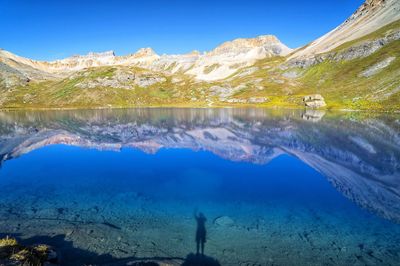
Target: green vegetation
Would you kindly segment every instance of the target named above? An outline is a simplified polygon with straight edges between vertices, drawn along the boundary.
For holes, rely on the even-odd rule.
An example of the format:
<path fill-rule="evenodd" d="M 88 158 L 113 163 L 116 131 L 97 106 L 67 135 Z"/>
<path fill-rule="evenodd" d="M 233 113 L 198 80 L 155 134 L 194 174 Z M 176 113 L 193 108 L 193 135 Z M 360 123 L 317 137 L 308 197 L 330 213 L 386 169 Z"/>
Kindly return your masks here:
<path fill-rule="evenodd" d="M 305 71 L 304 75 L 300 78 L 303 88 L 301 92 L 305 94 L 316 92 L 323 95 L 331 108 L 366 109 L 387 110 L 391 111 L 400 110 L 400 41 L 394 41 L 368 57 L 355 59 L 354 60 L 337 62 L 333 61 L 326 61 L 310 68 Z M 394 61 L 387 67 L 381 70 L 374 75 L 367 77 L 362 76 L 363 71 L 390 57 L 395 57 Z"/>
<path fill-rule="evenodd" d="M 0 240 L 0 261 L 10 265 L 19 265 L 36 266 L 40 266 L 47 262 L 49 258 L 49 254 L 51 251 L 50 247 L 46 245 L 40 245 L 29 247 L 24 246 L 19 244 L 16 239 L 7 237 Z"/>
<path fill-rule="evenodd" d="M 123 66 L 90 68 L 75 73 L 62 79 L 42 82 L 32 81 L 24 85 L 13 88 L 3 88 L 0 81 L 0 106 L 4 108 L 105 108 L 128 107 L 215 107 L 238 106 L 279 107 L 303 108 L 302 97 L 311 94 L 320 94 L 325 98 L 328 109 L 340 109 L 394 111 L 400 111 L 400 40 L 393 41 L 369 56 L 350 60 L 335 61 L 331 59 L 307 68 L 288 68 L 285 57 L 277 57 L 260 60 L 250 67 L 238 68 L 237 72 L 222 81 L 208 82 L 199 81 L 190 76 L 181 73 L 167 74 L 135 67 Z M 400 21 L 396 21 L 375 32 L 357 40 L 344 44 L 334 50 L 331 54 L 340 53 L 364 42 L 384 37 L 400 28 Z M 390 65 L 370 75 L 362 75 L 366 70 L 389 58 L 394 58 Z M 221 65 L 214 64 L 204 69 L 205 74 L 210 73 Z M 250 98 L 262 98 L 268 99 L 263 103 L 251 103 Z M 177 66 L 171 65 L 169 71 Z"/>

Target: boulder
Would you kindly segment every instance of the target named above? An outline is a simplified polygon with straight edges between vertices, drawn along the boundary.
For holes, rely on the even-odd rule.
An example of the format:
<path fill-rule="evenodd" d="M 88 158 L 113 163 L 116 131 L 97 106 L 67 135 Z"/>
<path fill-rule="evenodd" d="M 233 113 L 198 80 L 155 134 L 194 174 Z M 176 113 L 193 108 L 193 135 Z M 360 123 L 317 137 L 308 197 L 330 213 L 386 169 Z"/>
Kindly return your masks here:
<path fill-rule="evenodd" d="M 219 226 L 230 227 L 234 225 L 234 223 L 233 219 L 232 219 L 228 216 L 219 216 L 221 217 L 217 217 L 214 221 L 214 224 Z"/>
<path fill-rule="evenodd" d="M 308 95 L 303 98 L 303 101 L 306 107 L 314 108 L 318 108 L 325 107 L 326 105 L 324 98 L 319 94 L 314 94 L 312 95 Z"/>

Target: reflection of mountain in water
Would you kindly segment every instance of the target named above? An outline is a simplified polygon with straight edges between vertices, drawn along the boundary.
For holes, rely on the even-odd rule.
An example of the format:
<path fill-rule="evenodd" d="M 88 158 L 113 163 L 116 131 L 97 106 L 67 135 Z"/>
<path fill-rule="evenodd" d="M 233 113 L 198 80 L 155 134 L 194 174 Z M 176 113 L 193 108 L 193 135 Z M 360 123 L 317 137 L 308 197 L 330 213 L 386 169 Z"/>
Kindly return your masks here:
<path fill-rule="evenodd" d="M 328 113 L 321 121 L 322 113 L 303 113 L 295 111 L 288 111 L 277 113 L 260 109 L 238 109 L 220 110 L 198 109 L 136 109 L 132 110 L 113 110 L 46 112 L 16 112 L 0 113 L 0 161 L 14 158 L 49 144 L 66 144 L 99 149 L 118 150 L 124 147 L 134 147 L 153 154 L 161 148 L 186 148 L 194 150 L 206 150 L 226 159 L 237 161 L 247 161 L 255 163 L 266 163 L 283 153 L 295 156 L 325 175 L 338 190 L 359 205 L 376 213 L 385 218 L 400 222 L 400 122 L 398 118 L 388 116 L 356 120 Z"/>

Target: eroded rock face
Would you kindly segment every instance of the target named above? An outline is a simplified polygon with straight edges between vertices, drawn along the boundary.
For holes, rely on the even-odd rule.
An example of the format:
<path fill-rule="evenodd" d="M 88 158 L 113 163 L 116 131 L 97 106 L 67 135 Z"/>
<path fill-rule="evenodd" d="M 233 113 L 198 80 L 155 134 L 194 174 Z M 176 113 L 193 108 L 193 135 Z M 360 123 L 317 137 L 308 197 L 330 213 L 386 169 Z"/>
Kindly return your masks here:
<path fill-rule="evenodd" d="M 325 107 L 326 105 L 324 98 L 319 94 L 314 94 L 312 95 L 308 95 L 303 98 L 303 101 L 306 107 L 314 108 L 318 108 Z"/>
<path fill-rule="evenodd" d="M 400 11 L 399 13 L 400 3 L 398 0 L 368 0 L 355 12 L 354 12 L 352 16 L 336 28 L 303 48 L 298 50 L 290 56 L 290 59 L 301 59 L 314 58 L 314 55 L 329 53 L 344 43 L 352 41 L 369 34 L 390 23 L 400 19 Z"/>
<path fill-rule="evenodd" d="M 384 60 L 368 68 L 368 69 L 361 73 L 361 76 L 366 77 L 370 77 L 378 73 L 382 70 L 390 65 L 396 58 L 397 57 L 389 57 Z"/>
<path fill-rule="evenodd" d="M 143 68 L 149 71 L 161 72 L 167 74 L 183 73 L 194 77 L 199 80 L 205 80 L 209 81 L 223 79 L 228 77 L 243 67 L 250 67 L 258 60 L 271 57 L 280 56 L 285 56 L 293 50 L 282 43 L 274 36 L 269 35 L 248 39 L 238 39 L 226 42 L 217 47 L 213 50 L 208 52 L 200 53 L 196 51 L 188 54 L 168 55 L 158 55 L 150 48 L 143 48 L 132 54 L 124 56 L 116 56 L 112 51 L 101 53 L 90 53 L 86 55 L 79 55 L 59 60 L 48 62 L 32 60 L 15 55 L 6 51 L 0 51 L 0 62 L 5 61 L 18 70 L 22 69 L 34 70 L 44 75 L 55 74 L 67 76 L 73 72 L 81 71 L 88 68 L 110 66 L 130 66 Z M 140 81 L 145 86 L 149 86 L 147 81 Z"/>
<path fill-rule="evenodd" d="M 155 84 L 160 83 L 166 82 L 166 78 L 152 73 L 139 73 L 129 72 L 118 69 L 111 76 L 103 77 L 98 77 L 94 79 L 87 78 L 75 85 L 77 87 L 84 89 L 98 88 L 105 87 L 117 88 L 128 89 L 134 89 L 135 85 L 139 87 L 146 88 Z M 82 76 L 87 76 L 85 72 Z M 76 77 L 75 75 L 70 78 Z"/>
<path fill-rule="evenodd" d="M 143 87 L 145 88 L 153 85 L 159 83 L 165 82 L 166 80 L 166 78 L 162 77 L 160 77 L 152 75 L 147 75 L 149 76 L 142 76 L 135 79 L 135 84 L 139 86 L 139 87 Z"/>
<path fill-rule="evenodd" d="M 323 62 L 329 60 L 337 62 L 342 61 L 347 61 L 359 58 L 363 58 L 369 56 L 385 46 L 395 41 L 400 40 L 400 31 L 390 32 L 384 37 L 375 40 L 371 40 L 356 44 L 349 48 L 339 52 L 332 52 L 321 54 L 313 55 L 308 57 L 304 57 L 291 59 L 285 64 L 289 67 L 307 68 Z"/>
<path fill-rule="evenodd" d="M 243 88 L 241 86 L 233 87 L 229 86 L 231 85 L 227 85 L 225 86 L 213 86 L 209 88 L 210 95 L 213 96 L 218 96 L 220 101 L 225 101 L 229 100 L 229 97 L 233 95 L 233 94 Z"/>
<path fill-rule="evenodd" d="M 7 88 L 24 84 L 26 78 L 23 74 L 16 70 L 1 62 L 0 63 L 0 85 L 2 84 L 3 86 Z"/>

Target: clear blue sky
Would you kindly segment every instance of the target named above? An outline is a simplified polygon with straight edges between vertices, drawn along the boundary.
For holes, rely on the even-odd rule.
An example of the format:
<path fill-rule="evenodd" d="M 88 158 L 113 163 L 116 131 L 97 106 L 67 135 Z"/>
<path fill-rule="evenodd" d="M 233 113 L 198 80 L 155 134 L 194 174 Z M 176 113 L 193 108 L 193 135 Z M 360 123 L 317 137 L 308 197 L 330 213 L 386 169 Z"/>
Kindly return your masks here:
<path fill-rule="evenodd" d="M 132 53 L 142 47 L 151 47 L 158 53 L 185 53 L 196 49 L 202 51 L 209 50 L 225 41 L 241 37 L 253 37 L 266 34 L 274 34 L 284 43 L 293 48 L 304 45 L 339 25 L 362 4 L 363 0 L 253 0 L 198 0 L 194 1 L 184 0 L 155 0 L 137 1 L 67 0 L 0 0 L 0 47 L 22 56 L 43 60 L 52 60 L 78 54 L 85 54 L 91 51 L 99 52 L 112 49 L 119 55 Z"/>

